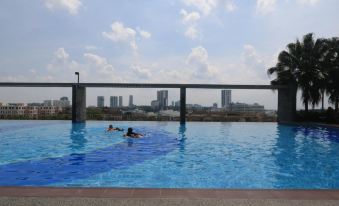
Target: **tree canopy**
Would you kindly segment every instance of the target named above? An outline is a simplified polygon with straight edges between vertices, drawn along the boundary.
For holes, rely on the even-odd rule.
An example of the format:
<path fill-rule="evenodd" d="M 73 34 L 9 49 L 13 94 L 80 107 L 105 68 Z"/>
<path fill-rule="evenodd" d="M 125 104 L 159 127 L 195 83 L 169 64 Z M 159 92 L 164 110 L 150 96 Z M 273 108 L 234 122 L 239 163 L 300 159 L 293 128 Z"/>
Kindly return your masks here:
<path fill-rule="evenodd" d="M 313 33 L 308 33 L 300 40 L 298 39 L 294 42 L 287 45 L 286 50 L 281 51 L 278 57 L 278 63 L 267 71 L 269 75 L 276 75 L 275 79 L 271 81 L 271 84 L 294 84 L 302 91 L 302 100 L 305 107 L 305 111 L 308 111 L 308 105 L 311 104 L 313 106 L 318 105 L 325 93 L 328 94 L 330 102 L 335 104 L 336 111 L 338 110 L 339 92 L 339 38 L 321 39 L 323 38 L 315 39 Z"/>

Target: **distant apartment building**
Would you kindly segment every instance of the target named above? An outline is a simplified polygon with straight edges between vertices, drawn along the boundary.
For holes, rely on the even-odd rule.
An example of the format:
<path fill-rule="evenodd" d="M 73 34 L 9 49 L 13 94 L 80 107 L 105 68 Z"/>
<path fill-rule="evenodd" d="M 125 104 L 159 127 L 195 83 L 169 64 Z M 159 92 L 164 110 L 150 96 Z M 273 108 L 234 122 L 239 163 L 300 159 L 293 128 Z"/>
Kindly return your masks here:
<path fill-rule="evenodd" d="M 223 108 L 231 104 L 232 100 L 231 95 L 231 90 L 222 90 L 221 93 L 221 107 L 223 107 Z"/>
<path fill-rule="evenodd" d="M 30 118 L 38 118 L 39 116 L 39 106 L 26 106 L 25 112 L 25 116 L 29 117 Z"/>
<path fill-rule="evenodd" d="M 70 102 L 68 98 L 69 97 L 61 97 L 59 101 L 59 103 L 61 107 L 64 107 L 62 108 L 66 107 L 70 107 L 71 105 L 70 106 Z M 59 105 L 53 105 L 55 106 L 59 106 Z"/>
<path fill-rule="evenodd" d="M 97 107 L 104 107 L 104 96 L 97 96 Z"/>
<path fill-rule="evenodd" d="M 62 107 L 50 106 L 26 106 L 22 103 L 8 103 L 10 104 L 0 106 L 0 115 L 1 119 L 11 117 L 26 116 L 30 118 L 36 118 L 40 116 L 50 116 L 55 115 L 62 111 Z"/>
<path fill-rule="evenodd" d="M 129 107 L 133 107 L 134 106 L 133 101 L 133 95 L 129 95 Z"/>
<path fill-rule="evenodd" d="M 110 99 L 110 107 L 113 108 L 118 107 L 118 97 L 116 96 L 111 96 Z"/>
<path fill-rule="evenodd" d="M 123 97 L 121 96 L 119 96 L 119 107 L 123 107 Z"/>
<path fill-rule="evenodd" d="M 156 109 L 155 110 L 159 109 L 160 105 L 159 101 L 155 100 L 154 99 L 151 103 L 151 105 L 152 109 Z"/>
<path fill-rule="evenodd" d="M 70 100 L 69 102 L 68 97 L 63 97 L 61 98 L 59 99 L 61 100 L 44 100 L 43 105 L 44 106 L 48 106 L 61 107 L 63 108 L 70 107 Z M 33 106 L 38 106 L 38 104 L 37 104 Z"/>
<path fill-rule="evenodd" d="M 168 105 L 168 90 L 159 90 L 161 91 L 157 91 L 157 100 L 159 103 L 160 110 L 161 109 L 163 109 L 167 107 Z"/>
<path fill-rule="evenodd" d="M 62 107 L 54 106 L 39 106 L 41 107 L 37 107 L 38 109 L 38 115 L 41 116 L 52 116 L 57 114 L 62 111 Z M 35 109 L 36 109 L 36 108 L 32 108 Z"/>
<path fill-rule="evenodd" d="M 0 114 L 2 117 L 17 116 L 23 116 L 25 113 L 25 107 L 23 103 L 7 103 L 9 104 L 0 106 Z"/>
<path fill-rule="evenodd" d="M 265 109 L 263 105 L 260 105 L 256 103 L 252 104 L 240 103 L 236 102 L 238 103 L 232 103 L 226 106 L 225 108 L 227 111 L 234 112 L 265 112 Z"/>
<path fill-rule="evenodd" d="M 180 107 L 180 100 L 176 101 L 175 100 L 174 106 L 176 107 Z"/>
<path fill-rule="evenodd" d="M 27 103 L 27 106 L 44 106 L 44 104 L 42 103 Z"/>
<path fill-rule="evenodd" d="M 217 103 L 213 103 L 213 107 L 212 105 L 213 108 L 218 108 L 218 104 Z"/>

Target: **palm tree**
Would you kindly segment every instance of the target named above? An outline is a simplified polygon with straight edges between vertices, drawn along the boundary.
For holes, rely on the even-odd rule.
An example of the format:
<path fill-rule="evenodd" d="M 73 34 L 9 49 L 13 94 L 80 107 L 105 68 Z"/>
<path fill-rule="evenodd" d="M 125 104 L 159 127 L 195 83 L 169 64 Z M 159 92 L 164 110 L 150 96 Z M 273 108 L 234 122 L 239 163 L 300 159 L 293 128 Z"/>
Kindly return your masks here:
<path fill-rule="evenodd" d="M 314 106 L 318 104 L 325 89 L 326 81 L 326 74 L 323 67 L 324 54 L 327 48 L 324 40 L 320 39 L 314 40 L 312 32 L 304 36 L 302 42 L 297 39 L 295 43 L 291 43 L 287 45 L 287 49 L 281 52 L 278 57 L 278 62 L 275 67 L 268 69 L 268 75 L 276 74 L 276 78 L 270 84 L 289 84 L 294 82 L 302 92 L 302 99 L 305 106 L 305 110 L 307 113 L 309 102 Z"/>
<path fill-rule="evenodd" d="M 326 91 L 329 96 L 329 101 L 335 105 L 336 112 L 337 110 L 338 112 L 339 102 L 339 38 L 335 38 L 328 39 L 329 46 L 329 50 L 328 59 L 327 57 L 326 61 L 328 64 L 328 75 L 326 87 Z"/>

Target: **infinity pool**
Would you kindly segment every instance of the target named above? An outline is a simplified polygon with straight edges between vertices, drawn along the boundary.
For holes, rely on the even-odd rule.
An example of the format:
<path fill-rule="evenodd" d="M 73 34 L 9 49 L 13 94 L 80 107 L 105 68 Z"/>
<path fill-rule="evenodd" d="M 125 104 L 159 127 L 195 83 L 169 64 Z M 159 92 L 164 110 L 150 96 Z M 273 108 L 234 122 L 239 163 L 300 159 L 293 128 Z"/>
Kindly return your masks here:
<path fill-rule="evenodd" d="M 43 186 L 92 187 L 181 188 L 207 188 L 270 189 L 279 188 L 300 189 L 339 188 L 339 130 L 333 128 L 296 126 L 271 123 L 222 123 L 192 122 L 180 127 L 178 122 L 105 122 L 89 121 L 85 124 L 73 124 L 68 121 L 7 121 L 0 121 L 0 186 Z M 123 132 L 105 132 L 105 128 L 110 124 L 124 128 L 133 127 L 135 131 L 147 134 L 142 139 L 127 139 L 122 137 Z"/>

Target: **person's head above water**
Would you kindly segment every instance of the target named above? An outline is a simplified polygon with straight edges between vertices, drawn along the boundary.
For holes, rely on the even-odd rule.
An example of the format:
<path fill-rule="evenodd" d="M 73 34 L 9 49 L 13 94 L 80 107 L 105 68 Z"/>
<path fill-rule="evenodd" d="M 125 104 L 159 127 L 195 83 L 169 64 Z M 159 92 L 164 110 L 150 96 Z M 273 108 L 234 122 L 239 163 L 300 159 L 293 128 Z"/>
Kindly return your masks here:
<path fill-rule="evenodd" d="M 132 133 L 133 131 L 133 129 L 132 128 L 128 128 L 128 133 Z"/>
<path fill-rule="evenodd" d="M 109 125 L 109 128 L 113 128 L 113 125 Z"/>

